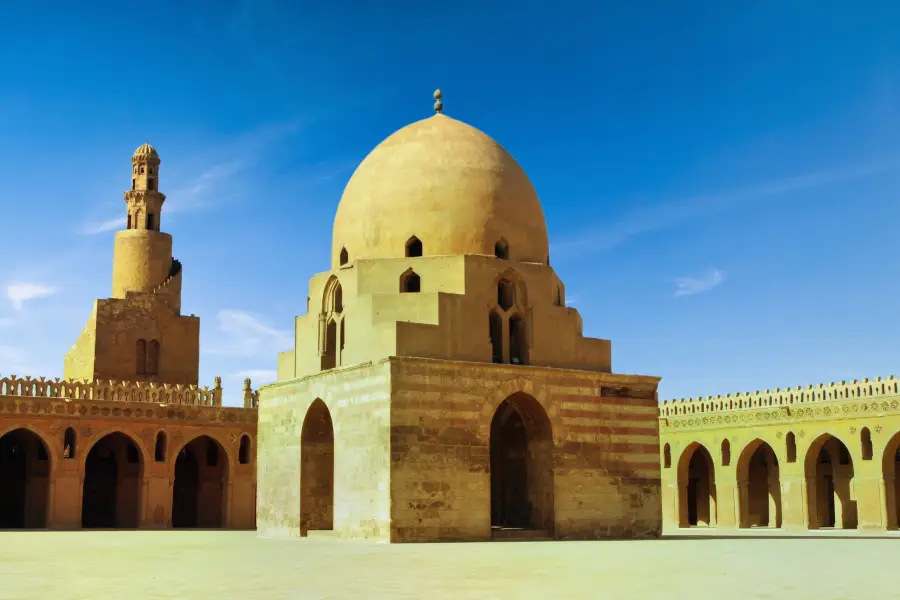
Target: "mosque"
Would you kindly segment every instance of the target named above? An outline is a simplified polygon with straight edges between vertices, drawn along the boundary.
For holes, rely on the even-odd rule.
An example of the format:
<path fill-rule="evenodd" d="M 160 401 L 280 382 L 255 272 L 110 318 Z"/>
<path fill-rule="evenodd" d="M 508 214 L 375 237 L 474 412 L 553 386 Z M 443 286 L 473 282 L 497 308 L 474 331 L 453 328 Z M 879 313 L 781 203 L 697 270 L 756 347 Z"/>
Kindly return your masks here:
<path fill-rule="evenodd" d="M 306 314 L 294 319 L 295 347 L 278 356 L 278 381 L 259 390 L 257 523 L 261 536 L 327 536 L 401 542 L 527 538 L 584 539 L 657 536 L 661 521 L 657 377 L 612 373 L 610 341 L 583 337 L 580 313 L 565 303 L 565 286 L 550 265 L 548 232 L 538 195 L 522 168 L 504 148 L 476 128 L 444 115 L 441 94 L 436 92 L 435 114 L 392 133 L 361 162 L 345 188 L 334 220 L 330 270 L 311 277 Z"/>
<path fill-rule="evenodd" d="M 186 527 L 252 529 L 255 525 L 255 481 L 256 395 L 245 380 L 245 408 L 221 407 L 221 379 L 211 388 L 198 386 L 200 319 L 181 314 L 182 264 L 172 256 L 172 237 L 160 229 L 165 195 L 159 191 L 160 156 L 150 144 L 142 144 L 131 157 L 131 189 L 125 192 L 125 229 L 115 234 L 111 298 L 96 300 L 83 331 L 64 358 L 64 380 L 9 376 L 0 379 L 0 529 L 151 528 Z"/>

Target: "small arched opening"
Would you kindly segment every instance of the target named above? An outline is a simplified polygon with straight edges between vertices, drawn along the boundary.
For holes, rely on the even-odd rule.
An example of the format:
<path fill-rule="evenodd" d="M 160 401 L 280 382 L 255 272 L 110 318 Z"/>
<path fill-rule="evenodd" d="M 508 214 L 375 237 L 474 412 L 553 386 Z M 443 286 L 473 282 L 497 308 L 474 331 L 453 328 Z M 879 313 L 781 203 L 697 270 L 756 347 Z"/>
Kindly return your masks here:
<path fill-rule="evenodd" d="M 243 434 L 241 437 L 239 449 L 239 464 L 249 464 L 251 461 L 251 445 L 250 438 L 247 434 Z"/>
<path fill-rule="evenodd" d="M 506 240 L 502 238 L 495 243 L 494 253 L 496 257 L 500 259 L 509 259 L 509 246 Z"/>
<path fill-rule="evenodd" d="M 715 527 L 717 519 L 717 503 L 714 464 L 712 457 L 707 449 L 699 443 L 693 443 L 685 449 L 678 466 L 679 518 L 680 527 Z"/>
<path fill-rule="evenodd" d="M 400 293 L 419 293 L 421 289 L 421 283 L 420 276 L 410 269 L 403 274 L 400 279 Z"/>
<path fill-rule="evenodd" d="M 416 236 L 412 236 L 407 242 L 405 246 L 405 253 L 406 257 L 423 257 L 423 247 L 422 243 Z"/>
<path fill-rule="evenodd" d="M 721 457 L 723 466 L 729 466 L 730 464 L 731 452 L 730 443 L 728 439 L 724 439 L 721 444 Z"/>
<path fill-rule="evenodd" d="M 328 322 L 326 326 L 325 337 L 325 345 L 324 352 L 321 359 L 322 370 L 332 369 L 336 367 L 337 351 L 337 324 L 336 320 L 332 318 Z"/>
<path fill-rule="evenodd" d="M 860 432 L 861 450 L 861 454 L 862 460 L 872 460 L 873 456 L 873 447 L 870 429 L 864 426 Z"/>
<path fill-rule="evenodd" d="M 349 254 L 346 248 L 343 246 L 339 254 L 339 265 L 342 266 L 346 265 L 349 261 Z"/>
<path fill-rule="evenodd" d="M 74 459 L 76 456 L 77 447 L 76 442 L 76 433 L 73 427 L 69 427 L 64 431 L 63 452 L 63 459 Z"/>
<path fill-rule="evenodd" d="M 746 447 L 739 458 L 737 468 L 740 507 L 740 526 L 745 528 L 756 527 L 767 527 L 776 528 L 781 527 L 782 517 L 782 507 L 779 466 L 776 454 L 770 445 L 762 440 L 756 439 Z"/>
<path fill-rule="evenodd" d="M 334 498 L 334 432 L 332 419 L 328 408 L 321 399 L 315 399 L 309 408 L 303 422 L 301 436 L 300 527 L 301 535 L 306 535 L 309 531 L 333 529 Z"/>
<path fill-rule="evenodd" d="M 554 484 L 552 431 L 550 421 L 544 409 L 536 399 L 524 393 L 516 393 L 501 402 L 495 412 L 491 422 L 490 439 L 491 524 L 494 529 L 531 529 L 545 531 L 552 536 L 554 519 Z"/>
<path fill-rule="evenodd" d="M 154 339 L 149 341 L 147 348 L 146 373 L 149 375 L 159 375 L 160 342 Z"/>
<path fill-rule="evenodd" d="M 9 432 L 0 437 L 0 529 L 39 528 L 46 527 L 49 502 L 51 467 L 47 446 L 39 435 L 27 429 L 21 428 Z"/>
<path fill-rule="evenodd" d="M 144 375 L 147 371 L 147 347 L 146 340 L 142 339 L 137 339 L 135 347 L 135 373 L 138 375 Z"/>
<path fill-rule="evenodd" d="M 663 461 L 663 467 L 667 469 L 671 467 L 671 447 L 669 443 L 664 444 Z"/>
<path fill-rule="evenodd" d="M 525 319 L 520 315 L 514 315 L 509 320 L 509 336 L 510 364 L 528 364 L 528 347 L 526 326 Z"/>
<path fill-rule="evenodd" d="M 87 455 L 84 470 L 82 510 L 82 528 L 137 528 L 139 524 L 143 477 L 143 462 L 139 446 L 132 438 L 122 432 L 113 432 L 98 440 L 91 448 Z"/>
<path fill-rule="evenodd" d="M 797 451 L 795 434 L 792 432 L 788 432 L 785 439 L 786 449 L 786 459 L 788 463 L 792 463 L 796 462 Z"/>
<path fill-rule="evenodd" d="M 226 494 L 228 475 L 228 457 L 223 447 L 211 437 L 202 434 L 188 443 L 181 449 L 176 460 L 172 508 L 172 527 L 177 528 L 221 528 L 225 526 L 226 510 Z"/>
<path fill-rule="evenodd" d="M 155 462 L 165 462 L 167 454 L 167 440 L 165 432 L 159 431 L 156 436 L 154 450 L 154 458 Z"/>
<path fill-rule="evenodd" d="M 810 445 L 805 458 L 804 469 L 807 482 L 809 529 L 820 528 L 855 529 L 857 525 L 857 512 L 856 501 L 851 498 L 852 482 L 854 475 L 853 461 L 846 445 L 838 438 L 829 434 L 823 434 Z"/>
<path fill-rule="evenodd" d="M 503 363 L 503 329 L 502 318 L 497 312 L 493 311 L 489 315 L 489 332 L 492 351 L 492 363 Z"/>

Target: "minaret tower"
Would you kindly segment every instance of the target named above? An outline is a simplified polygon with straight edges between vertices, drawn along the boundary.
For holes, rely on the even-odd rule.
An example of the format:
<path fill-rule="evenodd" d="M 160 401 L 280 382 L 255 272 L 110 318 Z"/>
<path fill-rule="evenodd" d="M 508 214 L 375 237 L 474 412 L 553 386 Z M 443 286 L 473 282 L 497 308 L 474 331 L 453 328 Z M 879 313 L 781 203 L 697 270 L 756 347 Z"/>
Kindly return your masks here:
<path fill-rule="evenodd" d="M 131 189 L 124 194 L 126 209 L 126 230 L 117 232 L 115 238 L 113 266 L 112 298 L 124 298 L 130 293 L 151 293 L 159 291 L 160 286 L 180 271 L 180 264 L 172 258 L 172 236 L 160 231 L 162 209 L 166 196 L 159 191 L 159 175 L 160 159 L 158 153 L 148 142 L 136 149 L 132 159 Z M 180 285 L 175 289 L 167 289 L 165 295 L 176 312 L 180 311 Z"/>

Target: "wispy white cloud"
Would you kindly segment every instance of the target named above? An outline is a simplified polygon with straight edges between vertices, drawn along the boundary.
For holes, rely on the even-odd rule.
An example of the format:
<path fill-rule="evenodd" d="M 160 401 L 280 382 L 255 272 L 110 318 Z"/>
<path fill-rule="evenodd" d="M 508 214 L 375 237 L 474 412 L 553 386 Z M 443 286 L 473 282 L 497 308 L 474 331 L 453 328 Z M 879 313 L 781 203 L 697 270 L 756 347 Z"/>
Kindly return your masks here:
<path fill-rule="evenodd" d="M 699 277 L 683 277 L 675 279 L 676 289 L 674 296 L 678 297 L 697 294 L 709 291 L 723 283 L 725 279 L 725 274 L 720 270 L 714 269 L 704 275 Z"/>
<path fill-rule="evenodd" d="M 58 291 L 56 288 L 37 283 L 25 282 L 13 282 L 7 284 L 6 293 L 8 299 L 16 310 L 23 310 L 25 302 L 46 297 L 54 294 Z"/>
<path fill-rule="evenodd" d="M 84 224 L 81 229 L 81 233 L 84 235 L 92 235 L 118 229 L 122 228 L 125 222 L 123 216 L 119 216 L 101 221 L 91 221 Z"/>
<path fill-rule="evenodd" d="M 212 344 L 205 350 L 209 354 L 246 358 L 256 356 L 273 356 L 273 350 L 288 349 L 292 344 L 292 337 L 289 332 L 273 328 L 267 324 L 259 317 L 247 312 L 229 309 L 219 310 L 217 317 L 217 323 L 220 334 L 218 342 Z"/>
<path fill-rule="evenodd" d="M 778 180 L 716 194 L 691 197 L 660 204 L 627 214 L 608 228 L 590 231 L 552 245 L 554 255 L 577 255 L 583 258 L 586 253 L 606 251 L 616 247 L 633 237 L 671 227 L 714 212 L 753 202 L 761 201 L 799 191 L 857 180 L 880 173 L 900 169 L 900 160 L 894 159 L 888 161 L 858 165 L 842 169 L 825 170 Z"/>
<path fill-rule="evenodd" d="M 578 304 L 580 300 L 580 296 L 577 294 L 573 294 L 571 295 L 567 295 L 565 302 L 566 306 L 574 306 Z"/>

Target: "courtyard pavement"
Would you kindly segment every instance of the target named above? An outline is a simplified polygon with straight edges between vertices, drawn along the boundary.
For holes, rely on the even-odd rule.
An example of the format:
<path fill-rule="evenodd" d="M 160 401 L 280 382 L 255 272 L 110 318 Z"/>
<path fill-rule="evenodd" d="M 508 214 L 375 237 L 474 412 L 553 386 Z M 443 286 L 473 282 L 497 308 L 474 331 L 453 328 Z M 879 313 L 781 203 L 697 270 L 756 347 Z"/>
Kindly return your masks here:
<path fill-rule="evenodd" d="M 158 531 L 101 532 L 0 532 L 0 598 L 5 600 L 134 599 L 236 600 L 323 599 L 546 599 L 739 599 L 746 598 L 874 600 L 900 598 L 896 570 L 900 555 L 900 537 L 829 536 L 825 535 L 716 538 L 701 535 L 671 536 L 649 541 L 556 542 L 511 542 L 399 545 L 344 542 L 329 539 L 285 540 L 258 538 L 254 532 Z"/>

